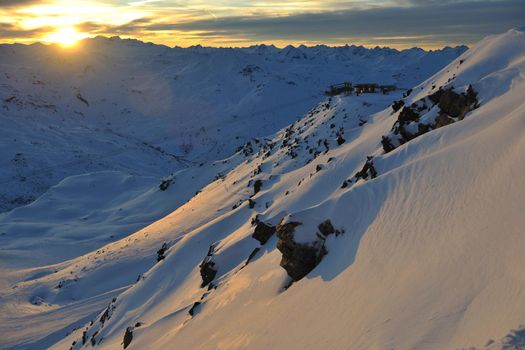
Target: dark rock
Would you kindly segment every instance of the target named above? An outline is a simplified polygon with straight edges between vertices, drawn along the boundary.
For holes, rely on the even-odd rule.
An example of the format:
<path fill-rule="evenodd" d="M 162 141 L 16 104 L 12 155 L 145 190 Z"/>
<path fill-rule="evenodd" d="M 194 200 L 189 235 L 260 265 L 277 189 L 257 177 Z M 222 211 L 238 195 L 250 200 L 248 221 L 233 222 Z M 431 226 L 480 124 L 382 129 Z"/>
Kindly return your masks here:
<path fill-rule="evenodd" d="M 249 208 L 252 209 L 255 207 L 256 203 L 254 200 L 250 199 L 248 200 L 249 202 Z"/>
<path fill-rule="evenodd" d="M 266 243 L 272 235 L 276 232 L 276 228 L 274 226 L 268 225 L 262 222 L 258 221 L 253 234 L 252 235 L 253 238 L 259 241 L 262 245 Z"/>
<path fill-rule="evenodd" d="M 369 156 L 368 156 L 366 161 L 362 169 L 356 173 L 355 177 L 357 181 L 358 180 L 360 179 L 367 180 L 369 176 L 373 179 L 373 178 L 377 177 L 377 172 L 374 166 L 373 161 L 373 157 Z"/>
<path fill-rule="evenodd" d="M 164 179 L 160 182 L 159 187 L 159 189 L 162 191 L 164 191 L 168 189 L 172 182 L 172 180 L 170 179 Z"/>
<path fill-rule="evenodd" d="M 444 92 L 441 87 L 437 90 L 437 91 L 429 95 L 428 96 L 429 99 L 435 104 L 439 103 L 440 99 Z"/>
<path fill-rule="evenodd" d="M 253 195 L 257 194 L 261 189 L 263 184 L 262 180 L 259 179 L 255 181 L 253 187 L 254 187 L 254 191 Z"/>
<path fill-rule="evenodd" d="M 103 324 L 109 319 L 109 306 L 108 306 L 102 315 L 99 321 L 102 325 Z"/>
<path fill-rule="evenodd" d="M 207 290 L 210 291 L 213 289 L 216 289 L 217 288 L 217 284 L 216 286 L 213 282 L 209 284 Z"/>
<path fill-rule="evenodd" d="M 446 88 L 441 87 L 436 91 L 424 98 L 419 100 L 411 105 L 403 107 L 392 129 L 393 133 L 389 135 L 391 137 L 383 136 L 381 143 L 386 154 L 396 148 L 391 140 L 392 137 L 398 144 L 403 144 L 434 129 L 442 127 L 463 119 L 466 114 L 479 106 L 479 102 L 477 98 L 477 94 L 470 84 L 465 93 L 456 93 L 452 87 Z M 440 110 L 438 115 L 432 123 L 427 124 L 419 123 L 420 113 L 425 113 L 432 109 L 436 104 Z M 418 122 L 416 131 L 408 126 L 414 122 Z M 430 101 L 431 105 L 427 105 Z"/>
<path fill-rule="evenodd" d="M 398 118 L 398 122 L 402 125 L 410 122 L 419 120 L 419 114 L 411 107 L 409 107 L 405 106 L 401 111 Z"/>
<path fill-rule="evenodd" d="M 338 145 L 341 145 L 345 143 L 346 141 L 342 136 L 338 136 L 337 141 Z"/>
<path fill-rule="evenodd" d="M 133 338 L 133 327 L 127 327 L 124 337 L 123 342 L 123 348 L 126 349 L 129 345 L 131 342 Z"/>
<path fill-rule="evenodd" d="M 335 233 L 335 230 L 333 226 L 332 225 L 330 220 L 327 220 L 318 225 L 319 232 L 325 236 Z"/>
<path fill-rule="evenodd" d="M 395 148 L 391 141 L 388 137 L 384 136 L 382 136 L 382 138 L 381 143 L 385 152 L 385 153 L 389 153 L 391 151 L 395 149 Z"/>
<path fill-rule="evenodd" d="M 454 119 L 450 118 L 447 114 L 441 113 L 440 113 L 436 119 L 435 122 L 435 128 L 439 128 L 450 124 L 454 123 Z"/>
<path fill-rule="evenodd" d="M 455 118 L 459 118 L 463 116 L 468 110 L 467 97 L 463 94 L 459 94 L 455 93 L 452 89 L 448 89 L 442 94 L 439 101 L 439 105 L 441 112 L 445 113 L 450 116 Z"/>
<path fill-rule="evenodd" d="M 477 93 L 473 89 L 471 85 L 468 86 L 466 93 L 461 93 L 459 94 L 453 91 L 452 88 L 444 91 L 439 100 L 439 105 L 441 112 L 446 114 L 451 117 L 456 118 L 459 120 L 463 119 L 466 113 L 477 107 L 478 103 L 477 97 Z"/>
<path fill-rule="evenodd" d="M 197 307 L 201 305 L 201 302 L 195 302 L 192 306 L 188 312 L 190 316 L 194 316 L 194 315 L 196 311 Z"/>
<path fill-rule="evenodd" d="M 280 266 L 284 268 L 293 281 L 297 281 L 301 279 L 316 267 L 326 253 L 324 243 L 326 237 L 322 234 L 317 233 L 317 240 L 310 243 L 299 243 L 294 240 L 294 234 L 295 228 L 302 224 L 298 222 L 290 222 L 285 224 L 278 224 L 276 233 L 278 238 L 277 248 L 282 254 Z M 329 233 L 331 224 L 324 222 L 322 225 L 324 231 Z"/>
<path fill-rule="evenodd" d="M 404 106 L 405 102 L 402 100 L 397 100 L 399 101 L 394 101 L 393 105 L 392 103 L 392 108 L 394 112 L 396 112 Z"/>
<path fill-rule="evenodd" d="M 163 243 L 163 244 L 159 250 L 157 252 L 157 262 L 161 262 L 160 261 L 165 259 L 165 253 L 169 247 L 168 247 L 167 243 Z"/>
<path fill-rule="evenodd" d="M 217 273 L 217 269 L 215 269 L 215 263 L 208 258 L 203 259 L 205 260 L 200 264 L 200 272 L 202 279 L 201 288 L 202 288 L 208 285 L 215 277 Z"/>
<path fill-rule="evenodd" d="M 92 335 L 91 340 L 91 345 L 94 347 L 96 344 L 96 337 L 98 333 L 98 331 L 97 331 Z"/>
<path fill-rule="evenodd" d="M 317 260 L 317 249 L 308 246 L 296 243 L 293 238 L 294 228 L 302 223 L 296 222 L 291 222 L 286 224 L 278 226 L 277 235 L 279 239 L 277 243 L 277 248 L 282 254 L 282 258 L 280 264 L 287 272 L 294 282 L 302 278 L 316 266 Z"/>

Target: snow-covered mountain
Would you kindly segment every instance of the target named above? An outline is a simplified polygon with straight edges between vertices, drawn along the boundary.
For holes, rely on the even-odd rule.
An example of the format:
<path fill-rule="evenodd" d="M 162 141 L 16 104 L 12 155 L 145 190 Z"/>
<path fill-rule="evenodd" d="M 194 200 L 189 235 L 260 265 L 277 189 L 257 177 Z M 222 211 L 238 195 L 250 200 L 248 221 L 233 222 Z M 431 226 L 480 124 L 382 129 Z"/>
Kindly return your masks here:
<path fill-rule="evenodd" d="M 525 39 L 525 30 L 514 30 L 486 38 L 431 77 L 403 93 L 338 96 L 318 102 L 308 113 L 271 136 L 251 138 L 230 157 L 185 168 L 159 183 L 148 186 L 144 175 L 134 177 L 118 172 L 97 172 L 65 179 L 33 203 L 0 216 L 0 251 L 4 278 L 0 287 L 0 345 L 12 349 L 165 349 L 321 349 L 522 349 L 524 343 L 525 301 L 523 214 L 525 207 Z M 237 51 L 243 54 L 277 57 L 272 63 L 290 60 L 336 60 L 347 51 L 362 52 L 360 48 L 288 48 L 258 47 Z M 195 47 L 190 50 L 210 56 L 235 52 Z M 78 193 L 82 193 L 82 201 L 70 201 Z M 149 219 L 166 214 L 144 228 Z M 102 186 L 105 197 L 92 189 Z"/>
<path fill-rule="evenodd" d="M 347 80 L 397 84 L 401 88 L 407 88 L 426 79 L 465 51 L 466 47 L 446 48 L 438 51 L 375 49 L 351 46 L 334 48 L 326 47 L 276 48 L 268 45 L 241 49 L 221 49 L 194 47 L 186 49 L 147 44 L 134 40 L 98 37 L 85 40 L 76 49 L 62 49 L 56 46 L 30 45 L 0 45 L 0 160 L 0 211 L 5 211 L 32 201 L 66 177 L 91 172 L 112 170 L 134 175 L 161 177 L 194 163 L 220 159 L 230 155 L 240 145 L 252 138 L 270 135 L 294 121 L 323 98 L 322 92 L 331 84 Z"/>

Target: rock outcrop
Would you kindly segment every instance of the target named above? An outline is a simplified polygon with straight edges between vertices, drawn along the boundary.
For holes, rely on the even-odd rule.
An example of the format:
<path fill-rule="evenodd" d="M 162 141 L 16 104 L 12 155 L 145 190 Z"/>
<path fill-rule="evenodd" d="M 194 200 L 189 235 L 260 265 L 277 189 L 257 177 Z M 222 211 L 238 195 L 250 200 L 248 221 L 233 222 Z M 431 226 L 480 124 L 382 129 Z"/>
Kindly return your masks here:
<path fill-rule="evenodd" d="M 214 262 L 210 260 L 206 261 L 206 259 L 202 262 L 200 266 L 200 272 L 202 279 L 201 288 L 207 286 L 215 277 L 217 273 L 217 269 L 215 268 L 215 264 Z"/>
<path fill-rule="evenodd" d="M 254 187 L 254 191 L 253 196 L 255 196 L 261 189 L 263 184 L 262 180 L 258 179 L 254 182 L 253 189 Z"/>
<path fill-rule="evenodd" d="M 208 285 L 212 282 L 216 275 L 218 270 L 217 271 L 216 265 L 214 261 L 212 261 L 213 255 L 215 251 L 215 245 L 211 245 L 208 251 L 207 255 L 199 266 L 202 279 L 201 288 L 202 288 Z"/>
<path fill-rule="evenodd" d="M 165 259 L 165 254 L 168 248 L 169 248 L 167 244 L 168 243 L 163 243 L 163 244 L 159 250 L 157 252 L 157 262 L 161 262 L 160 261 Z"/>
<path fill-rule="evenodd" d="M 276 229 L 274 226 L 268 225 L 262 222 L 258 221 L 255 228 L 254 232 L 251 236 L 258 241 L 263 245 L 267 242 L 276 231 Z"/>
<path fill-rule="evenodd" d="M 123 342 L 123 348 L 126 349 L 130 344 L 133 338 L 133 333 L 134 327 L 130 326 L 131 327 L 127 327 L 124 337 Z"/>
<path fill-rule="evenodd" d="M 332 227 L 331 221 L 327 220 L 319 225 L 313 241 L 304 243 L 298 242 L 294 236 L 297 227 L 303 224 L 299 222 L 293 222 L 282 223 L 277 226 L 276 233 L 278 239 L 277 248 L 282 254 L 280 266 L 284 268 L 293 281 L 297 281 L 301 279 L 305 276 L 317 266 L 327 252 L 325 245 L 326 238 L 330 235 L 339 232 Z"/>
<path fill-rule="evenodd" d="M 381 143 L 385 153 L 390 152 L 399 146 L 417 137 L 430 131 L 453 123 L 464 119 L 466 114 L 479 106 L 477 94 L 470 84 L 465 92 L 459 93 L 455 92 L 453 87 L 441 88 L 425 97 L 413 103 L 409 106 L 405 105 L 402 100 L 396 102 L 393 107 L 394 111 L 401 109 L 390 134 L 382 137 Z M 438 108 L 437 116 L 430 116 L 429 112 L 436 107 Z"/>
<path fill-rule="evenodd" d="M 366 180 L 370 178 L 371 179 L 377 177 L 377 171 L 374 166 L 373 161 L 373 157 L 371 156 L 367 156 L 367 159 L 362 169 L 355 174 L 356 181 L 360 179 Z"/>

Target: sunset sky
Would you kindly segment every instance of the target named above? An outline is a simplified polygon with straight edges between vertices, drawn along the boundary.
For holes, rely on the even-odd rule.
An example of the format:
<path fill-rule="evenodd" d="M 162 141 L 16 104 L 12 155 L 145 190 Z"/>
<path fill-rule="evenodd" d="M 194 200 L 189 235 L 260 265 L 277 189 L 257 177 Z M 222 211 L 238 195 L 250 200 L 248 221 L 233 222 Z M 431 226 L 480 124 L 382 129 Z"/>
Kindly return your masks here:
<path fill-rule="evenodd" d="M 60 42 L 68 45 L 82 38 L 100 35 L 111 36 L 115 35 L 174 46 L 187 46 L 197 44 L 208 46 L 245 46 L 261 43 L 273 44 L 280 46 L 291 44 L 360 44 L 370 46 L 412 47 L 435 48 L 447 45 L 471 44 L 488 34 L 499 33 L 513 27 L 525 26 L 525 0 L 362 0 L 330 1 L 299 0 L 295 1 L 279 0 L 221 0 L 217 1 L 203 0 L 182 1 L 146 0 L 141 1 L 109 0 L 83 0 L 75 1 L 53 0 L 0 0 L 0 42 L 7 43 Z"/>

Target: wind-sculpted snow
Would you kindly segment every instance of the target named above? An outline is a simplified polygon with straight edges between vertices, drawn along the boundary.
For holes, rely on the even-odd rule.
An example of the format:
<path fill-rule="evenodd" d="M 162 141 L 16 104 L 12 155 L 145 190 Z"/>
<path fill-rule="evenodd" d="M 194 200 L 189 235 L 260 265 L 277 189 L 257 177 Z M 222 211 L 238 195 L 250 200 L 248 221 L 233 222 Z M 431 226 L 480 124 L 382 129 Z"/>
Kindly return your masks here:
<path fill-rule="evenodd" d="M 135 233 L 78 258 L 51 266 L 45 276 L 38 267 L 18 274 L 32 277 L 3 292 L 3 299 L 25 311 L 13 311 L 3 305 L 0 333 L 10 334 L 6 346 L 34 348 L 160 349 L 174 347 L 185 349 L 406 349 L 519 348 L 522 331 L 511 331 L 525 322 L 523 232 L 525 152 L 525 103 L 523 98 L 525 63 L 525 33 L 516 30 L 485 39 L 428 80 L 408 91 L 335 97 L 321 101 L 305 115 L 272 136 L 251 138 L 231 157 L 212 165 L 194 166 L 165 179 L 171 183 L 164 192 L 155 184 L 156 195 L 173 195 L 191 184 L 191 177 L 216 178 L 170 214 Z M 410 132 L 413 122 L 432 124 L 427 130 L 401 142 L 395 132 L 404 106 L 423 107 L 418 117 L 402 125 Z M 287 47 L 280 60 L 308 60 L 310 54 Z M 455 121 L 436 127 L 436 119 L 441 113 Z M 251 49 L 263 56 L 276 48 L 260 47 Z M 394 147 L 385 153 L 384 136 L 391 138 Z M 20 321 L 32 326 L 31 332 L 15 328 Z M 451 96 L 431 102 L 438 90 Z M 212 55 L 213 50 L 195 47 L 191 50 Z M 402 100 L 403 104 L 395 112 L 392 103 Z"/>

